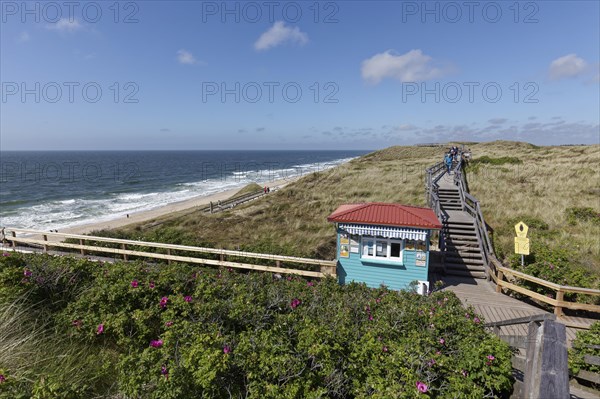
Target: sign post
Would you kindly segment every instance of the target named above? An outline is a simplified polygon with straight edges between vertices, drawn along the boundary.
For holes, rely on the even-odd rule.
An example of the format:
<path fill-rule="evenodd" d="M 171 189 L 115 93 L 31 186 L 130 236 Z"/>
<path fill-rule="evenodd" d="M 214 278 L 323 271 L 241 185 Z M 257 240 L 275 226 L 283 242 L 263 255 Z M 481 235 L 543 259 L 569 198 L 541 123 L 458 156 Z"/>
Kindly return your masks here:
<path fill-rule="evenodd" d="M 521 254 L 521 265 L 524 266 L 524 255 L 529 255 L 529 239 L 527 238 L 528 226 L 521 221 L 515 225 L 515 229 L 517 237 L 514 238 L 515 246 L 515 254 Z"/>

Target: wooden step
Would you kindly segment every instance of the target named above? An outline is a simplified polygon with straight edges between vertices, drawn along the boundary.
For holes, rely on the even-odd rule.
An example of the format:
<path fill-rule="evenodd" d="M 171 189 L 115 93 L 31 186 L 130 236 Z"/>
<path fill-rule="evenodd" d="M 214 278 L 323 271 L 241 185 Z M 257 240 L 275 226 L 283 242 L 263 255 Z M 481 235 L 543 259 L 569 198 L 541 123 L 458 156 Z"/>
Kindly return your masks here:
<path fill-rule="evenodd" d="M 459 270 L 449 269 L 451 270 L 446 270 L 446 274 L 449 275 L 474 278 L 485 279 L 486 275 L 484 271 L 475 271 L 463 270 Z"/>
<path fill-rule="evenodd" d="M 447 246 L 459 244 L 460 245 L 468 245 L 473 246 L 479 248 L 479 244 L 477 240 L 472 241 L 468 240 L 459 239 L 455 237 L 453 239 L 452 237 L 446 239 L 446 244 Z"/>
<path fill-rule="evenodd" d="M 483 268 L 484 262 L 480 257 L 479 259 L 475 258 L 470 258 L 454 256 L 450 256 L 446 255 L 446 258 L 445 258 L 448 263 L 459 265 L 471 266 L 475 266 L 479 265 Z"/>
<path fill-rule="evenodd" d="M 474 228 L 475 226 L 474 222 L 472 221 L 464 221 L 449 219 L 446 223 L 446 225 L 451 226 L 469 226 Z"/>
<path fill-rule="evenodd" d="M 478 245 L 474 245 L 470 246 L 466 245 L 458 245 L 460 246 L 450 244 L 446 244 L 446 252 L 453 252 L 461 254 L 464 253 L 480 253 L 480 249 Z"/>
<path fill-rule="evenodd" d="M 444 264 L 446 271 L 454 270 L 461 271 L 483 272 L 485 272 L 485 267 L 482 265 L 467 265 L 458 263 L 454 263 L 446 261 Z"/>
<path fill-rule="evenodd" d="M 459 189 L 457 188 L 453 188 L 453 187 L 451 188 L 439 188 L 438 190 L 438 194 L 443 193 L 459 193 Z"/>
<path fill-rule="evenodd" d="M 451 229 L 447 229 L 444 231 L 448 233 L 452 236 L 467 236 L 471 237 L 471 236 L 476 238 L 477 235 L 475 231 L 473 230 L 460 229 L 450 228 Z"/>
<path fill-rule="evenodd" d="M 468 250 L 459 250 L 455 249 L 455 247 L 452 248 L 446 247 L 446 252 L 447 256 L 451 255 L 463 258 L 468 258 L 477 257 L 482 260 L 481 252 L 479 248 L 477 247 L 471 247 L 466 249 Z"/>
<path fill-rule="evenodd" d="M 467 235 L 476 234 L 476 230 L 471 226 L 445 226 L 445 231 L 449 232 L 453 232 L 461 234 L 463 233 L 467 233 Z"/>

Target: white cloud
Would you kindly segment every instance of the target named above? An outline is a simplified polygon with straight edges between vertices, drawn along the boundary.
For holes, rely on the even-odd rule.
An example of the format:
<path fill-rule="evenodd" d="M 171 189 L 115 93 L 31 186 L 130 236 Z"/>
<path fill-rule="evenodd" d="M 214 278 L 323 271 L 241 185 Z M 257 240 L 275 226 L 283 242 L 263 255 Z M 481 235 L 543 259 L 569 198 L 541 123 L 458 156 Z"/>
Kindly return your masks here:
<path fill-rule="evenodd" d="M 585 60 L 579 57 L 575 54 L 569 54 L 559 58 L 551 62 L 549 70 L 549 75 L 552 80 L 558 80 L 558 79 L 574 77 L 581 75 L 586 72 L 588 66 Z"/>
<path fill-rule="evenodd" d="M 178 51 L 177 52 L 177 59 L 179 63 L 188 65 L 199 64 L 200 62 L 194 57 L 192 53 L 186 50 L 182 49 Z"/>
<path fill-rule="evenodd" d="M 66 32 L 71 33 L 79 30 L 83 28 L 83 25 L 79 23 L 80 22 L 75 19 L 62 18 L 55 23 L 47 25 L 47 29 L 54 30 L 61 32 Z"/>
<path fill-rule="evenodd" d="M 30 36 L 28 32 L 25 31 L 20 34 L 18 39 L 20 43 L 21 42 L 26 42 L 30 40 Z"/>
<path fill-rule="evenodd" d="M 391 49 L 381 53 L 377 54 L 370 58 L 363 61 L 361 68 L 362 78 L 375 85 L 385 78 L 393 78 L 403 82 L 417 82 L 430 80 L 442 76 L 445 72 L 431 65 L 432 58 L 424 54 L 419 48 L 400 55 L 393 54 Z"/>
<path fill-rule="evenodd" d="M 266 50 L 288 42 L 294 44 L 305 45 L 308 41 L 308 35 L 297 27 L 287 27 L 283 21 L 276 21 L 272 27 L 261 35 L 254 44 L 254 48 L 259 51 Z"/>

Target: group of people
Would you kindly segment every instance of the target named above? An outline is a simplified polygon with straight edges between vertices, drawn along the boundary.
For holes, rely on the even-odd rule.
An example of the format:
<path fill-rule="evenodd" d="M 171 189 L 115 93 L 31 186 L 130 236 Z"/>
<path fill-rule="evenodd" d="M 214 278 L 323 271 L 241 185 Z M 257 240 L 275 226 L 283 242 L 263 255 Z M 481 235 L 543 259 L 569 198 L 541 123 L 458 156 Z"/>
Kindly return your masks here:
<path fill-rule="evenodd" d="M 464 150 L 464 146 L 462 153 L 457 146 L 452 146 L 445 155 L 444 160 L 444 164 L 446 167 L 447 173 L 450 174 L 452 167 L 454 161 L 458 161 L 458 157 L 460 156 L 463 163 L 468 163 L 471 158 L 471 154 L 470 149 Z"/>
<path fill-rule="evenodd" d="M 450 175 L 453 162 L 454 161 L 458 160 L 459 151 L 458 147 L 454 146 L 452 146 L 445 155 L 444 159 L 444 163 L 446 167 L 448 175 L 449 173 Z"/>

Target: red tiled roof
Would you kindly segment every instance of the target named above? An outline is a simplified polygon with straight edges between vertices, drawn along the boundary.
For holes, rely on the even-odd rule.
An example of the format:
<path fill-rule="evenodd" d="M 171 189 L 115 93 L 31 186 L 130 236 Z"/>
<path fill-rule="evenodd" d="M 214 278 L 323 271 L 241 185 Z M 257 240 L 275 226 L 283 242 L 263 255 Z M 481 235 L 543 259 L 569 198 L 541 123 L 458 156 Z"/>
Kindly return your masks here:
<path fill-rule="evenodd" d="M 331 222 L 382 225 L 416 227 L 430 229 L 441 229 L 442 225 L 431 208 L 427 208 L 410 206 L 392 203 L 383 203 L 373 202 L 371 203 L 345 204 L 340 206 L 326 219 Z"/>

